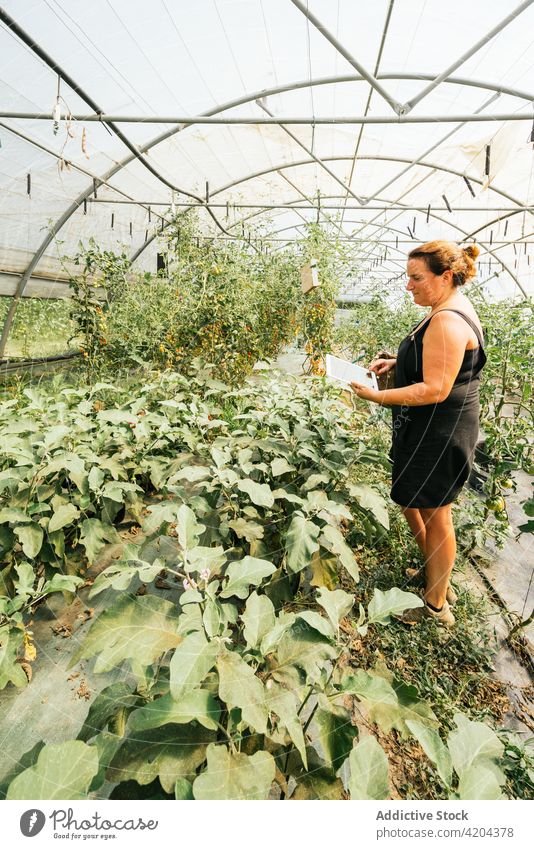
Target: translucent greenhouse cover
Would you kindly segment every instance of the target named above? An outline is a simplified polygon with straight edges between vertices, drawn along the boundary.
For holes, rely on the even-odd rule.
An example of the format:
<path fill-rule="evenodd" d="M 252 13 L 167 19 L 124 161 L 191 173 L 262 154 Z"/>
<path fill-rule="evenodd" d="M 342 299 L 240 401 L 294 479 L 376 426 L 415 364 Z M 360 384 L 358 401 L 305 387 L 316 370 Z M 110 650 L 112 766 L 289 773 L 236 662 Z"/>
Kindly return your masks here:
<path fill-rule="evenodd" d="M 91 0 L 4 0 L 0 31 L 0 293 L 13 294 L 23 278 L 24 295 L 64 292 L 62 256 L 75 254 L 79 242 L 94 237 L 103 248 L 126 251 L 141 269 L 155 269 L 159 234 L 170 214 L 196 205 L 202 231 L 215 237 L 260 239 L 274 251 L 301 237 L 305 221 L 334 219 L 361 272 L 357 280 L 384 280 L 401 289 L 406 254 L 414 244 L 436 238 L 480 243 L 479 281 L 490 297 L 531 294 L 534 287 L 533 204 L 534 3 L 505 0 L 302 0 Z M 52 119 L 59 81 L 60 118 L 56 133 Z M 29 38 L 28 44 L 7 22 L 11 18 Z M 403 118 L 398 108 L 415 98 L 416 102 Z"/>

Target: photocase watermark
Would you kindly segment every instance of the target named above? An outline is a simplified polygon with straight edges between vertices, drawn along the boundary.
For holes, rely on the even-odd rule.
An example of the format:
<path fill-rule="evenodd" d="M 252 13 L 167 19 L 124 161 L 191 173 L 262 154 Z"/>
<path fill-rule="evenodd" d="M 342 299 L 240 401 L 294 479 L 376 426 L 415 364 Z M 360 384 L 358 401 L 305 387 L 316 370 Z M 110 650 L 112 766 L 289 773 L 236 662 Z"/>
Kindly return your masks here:
<path fill-rule="evenodd" d="M 159 822 L 153 819 L 145 820 L 141 817 L 121 818 L 111 819 L 96 812 L 88 817 L 76 818 L 72 808 L 65 809 L 54 809 L 48 817 L 54 832 L 53 837 L 59 839 L 84 840 L 92 838 L 111 839 L 116 838 L 120 832 L 143 831 L 153 831 L 158 828 Z M 24 812 L 20 819 L 20 830 L 25 837 L 32 837 L 40 833 L 45 825 L 47 818 L 43 811 L 33 808 Z"/>
<path fill-rule="evenodd" d="M 46 822 L 46 816 L 40 809 L 29 809 L 23 813 L 20 819 L 20 829 L 23 835 L 27 837 L 32 837 L 40 833 Z"/>

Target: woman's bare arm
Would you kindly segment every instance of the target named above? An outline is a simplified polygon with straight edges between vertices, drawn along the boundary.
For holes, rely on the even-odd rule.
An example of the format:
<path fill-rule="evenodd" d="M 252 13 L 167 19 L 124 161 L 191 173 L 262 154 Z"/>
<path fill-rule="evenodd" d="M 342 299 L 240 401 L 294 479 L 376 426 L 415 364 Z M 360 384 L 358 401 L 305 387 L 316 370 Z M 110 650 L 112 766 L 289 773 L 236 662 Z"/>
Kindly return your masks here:
<path fill-rule="evenodd" d="M 444 314 L 435 313 L 426 331 L 423 343 L 423 381 L 409 386 L 373 392 L 375 397 L 369 399 L 388 406 L 395 405 L 420 406 L 442 402 L 448 397 L 461 366 L 470 334 L 470 328 L 461 317 L 451 312 L 442 311 Z"/>

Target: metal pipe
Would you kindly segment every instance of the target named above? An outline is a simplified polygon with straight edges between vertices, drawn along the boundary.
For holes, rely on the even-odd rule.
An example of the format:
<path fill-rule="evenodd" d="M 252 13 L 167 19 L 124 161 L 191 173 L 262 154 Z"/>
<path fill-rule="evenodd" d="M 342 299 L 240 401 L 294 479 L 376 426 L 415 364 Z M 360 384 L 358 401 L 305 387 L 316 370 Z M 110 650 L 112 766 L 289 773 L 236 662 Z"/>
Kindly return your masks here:
<path fill-rule="evenodd" d="M 402 105 L 389 94 L 375 77 L 366 70 L 355 58 L 338 40 L 300 0 L 290 0 L 296 7 L 355 69 L 386 101 L 391 107 L 397 115 L 401 113 Z"/>
<path fill-rule="evenodd" d="M 532 121 L 532 116 L 514 112 L 485 115 L 461 114 L 446 115 L 398 116 L 304 116 L 263 117 L 205 115 L 187 116 L 135 116 L 102 114 L 102 116 L 77 114 L 68 116 L 78 122 L 100 122 L 110 126 L 120 123 L 168 124 L 178 125 L 178 130 L 182 130 L 192 125 L 274 125 L 279 126 L 283 124 L 300 125 L 329 125 L 392 124 L 397 125 L 427 123 L 451 123 Z M 0 118 L 20 119 L 53 121 L 52 113 L 36 113 L 0 111 Z M 158 178 L 176 191 L 196 198 L 196 196 L 167 182 L 159 175 L 155 173 Z M 138 155 L 139 151 L 135 155 L 145 166 L 149 165 Z"/>
<path fill-rule="evenodd" d="M 382 239 L 374 241 L 362 239 L 361 241 L 379 245 L 414 244 L 414 239 L 399 239 L 398 242 L 393 239 Z M 289 240 L 267 235 L 255 236 L 250 238 L 250 242 L 286 242 Z M 493 240 L 493 245 L 499 245 L 504 246 L 514 244 L 521 245 L 525 244 L 530 245 L 534 245 L 534 240 L 520 240 L 508 241 L 500 241 Z M 238 241 L 238 236 L 222 236 L 216 235 L 216 241 Z M 345 237 L 337 237 L 340 242 L 349 242 L 354 245 L 356 241 L 352 238 L 347 236 Z M 211 235 L 200 235 L 199 238 L 208 241 L 213 242 L 215 238 Z M 12 272 L 14 276 L 20 276 Z M 158 236 L 159 232 L 153 235 Z M 5 273 L 0 271 L 0 274 Z M 481 256 L 485 254 L 481 253 Z"/>
<path fill-rule="evenodd" d="M 445 70 L 440 74 L 416 96 L 408 101 L 403 107 L 403 114 L 407 114 L 418 103 L 432 91 L 442 82 L 446 80 L 455 70 L 463 64 L 497 34 L 498 34 L 511 22 L 534 2 L 534 0 L 526 0 L 494 27 L 474 45 Z"/>
<path fill-rule="evenodd" d="M 228 202 L 231 209 L 307 209 L 315 211 L 319 209 L 340 210 L 345 209 L 354 211 L 391 211 L 391 206 L 365 206 L 365 210 L 360 206 L 331 205 L 321 202 L 320 206 L 313 204 L 310 198 L 310 205 L 298 207 L 288 203 L 264 203 L 258 204 L 242 202 L 240 203 Z M 124 200 L 97 198 L 88 198 L 89 204 L 109 204 L 151 206 L 170 206 L 169 202 L 159 201 L 150 201 Z M 523 211 L 534 212 L 534 206 L 520 206 L 511 211 L 509 207 L 476 207 L 455 207 L 453 212 L 519 212 Z M 175 207 L 180 208 L 202 208 L 206 204 L 200 205 L 195 203 L 175 201 Z M 407 206 L 402 207 L 402 211 L 427 212 L 427 205 L 421 206 Z M 211 207 L 227 209 L 227 202 L 218 203 L 209 201 Z M 446 206 L 433 206 L 434 211 L 448 211 Z M 337 197 L 341 198 L 344 196 L 321 196 L 325 197 Z M 353 157 L 344 157 L 348 159 Z"/>

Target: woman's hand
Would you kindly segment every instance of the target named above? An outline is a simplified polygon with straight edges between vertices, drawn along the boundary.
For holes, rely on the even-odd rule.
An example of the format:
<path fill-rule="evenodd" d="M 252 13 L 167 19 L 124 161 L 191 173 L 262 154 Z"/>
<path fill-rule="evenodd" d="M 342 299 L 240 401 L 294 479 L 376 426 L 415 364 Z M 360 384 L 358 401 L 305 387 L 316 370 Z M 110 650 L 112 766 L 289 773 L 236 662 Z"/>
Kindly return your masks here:
<path fill-rule="evenodd" d="M 350 385 L 354 393 L 360 398 L 377 403 L 381 403 L 380 399 L 381 395 L 381 391 L 366 386 L 355 382 L 351 382 Z"/>
<path fill-rule="evenodd" d="M 371 361 L 369 366 L 369 370 L 372 371 L 378 375 L 381 375 L 385 374 L 395 367 L 396 362 L 396 358 L 376 358 Z"/>

